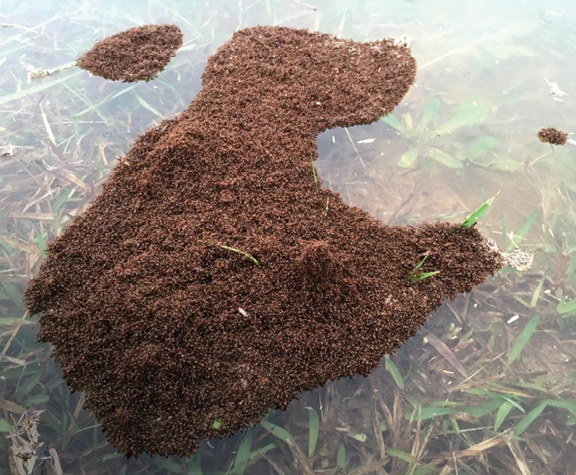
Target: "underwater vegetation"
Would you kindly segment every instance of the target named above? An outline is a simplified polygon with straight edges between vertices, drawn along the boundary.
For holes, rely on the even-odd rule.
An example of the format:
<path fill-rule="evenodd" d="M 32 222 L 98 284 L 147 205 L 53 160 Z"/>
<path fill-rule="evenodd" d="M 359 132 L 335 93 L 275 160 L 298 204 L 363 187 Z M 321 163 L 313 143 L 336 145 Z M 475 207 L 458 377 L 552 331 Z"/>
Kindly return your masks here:
<path fill-rule="evenodd" d="M 0 236 L 2 276 L 0 284 L 0 430 L 12 438 L 0 440 L 1 473 L 7 473 L 11 447 L 38 437 L 36 468 L 74 473 L 235 473 L 435 473 L 573 473 L 574 375 L 574 248 L 574 197 L 576 181 L 572 143 L 553 149 L 536 138 L 542 124 L 566 125 L 573 118 L 570 81 L 571 19 L 551 13 L 528 21 L 508 16 L 499 8 L 464 26 L 471 34 L 462 40 L 441 4 L 419 17 L 422 5 L 410 4 L 410 20 L 370 2 L 351 4 L 315 2 L 316 11 L 296 3 L 263 2 L 224 8 L 149 2 L 145 9 L 68 9 L 63 5 L 40 16 L 21 6 L 20 13 L 5 12 L 4 20 L 14 26 L 0 30 L 4 74 L 0 81 L 0 104 L 3 120 Z M 302 172 L 312 184 L 316 173 L 320 191 L 337 190 L 347 204 L 353 203 L 385 222 L 406 202 L 395 221 L 415 225 L 436 219 L 461 224 L 473 209 L 500 190 L 500 196 L 475 226 L 507 252 L 525 248 L 534 259 L 522 274 L 506 266 L 494 278 L 437 309 L 413 338 L 396 352 L 384 358 L 370 376 L 333 381 L 294 400 L 285 411 L 271 411 L 258 425 L 229 438 L 203 443 L 194 457 L 146 457 L 126 461 L 108 442 L 91 410 L 84 410 L 85 394 L 71 393 L 48 354 L 49 346 L 36 343 L 38 317 L 25 314 L 21 293 L 44 259 L 46 246 L 99 195 L 101 185 L 140 133 L 181 112 L 198 92 L 206 58 L 242 24 L 285 22 L 290 25 L 322 30 L 364 42 L 409 31 L 412 49 L 426 73 L 393 113 L 403 124 L 402 114 L 409 112 L 416 124 L 430 99 L 438 97 L 442 106 L 429 128 L 434 131 L 475 97 L 478 104 L 490 104 L 490 113 L 480 122 L 431 139 L 429 145 L 455 158 L 462 149 L 467 156 L 472 142 L 491 136 L 499 143 L 476 161 L 488 167 L 462 160 L 463 167 L 450 169 L 430 157 L 425 146 L 414 168 L 394 166 L 409 148 L 407 140 L 389 130 L 381 138 L 378 126 L 349 129 L 366 168 L 345 149 L 351 139 L 334 131 L 334 147 L 320 150 L 313 170 L 308 156 Z M 85 73 L 62 69 L 103 36 L 151 20 L 178 24 L 186 39 L 178 54 L 154 81 L 128 84 L 104 82 Z M 207 241 L 205 245 L 256 272 L 266 261 L 249 243 Z M 331 216 L 331 195 L 319 194 L 319 219 Z M 405 283 L 428 249 L 405 264 Z M 550 95 L 547 78 L 571 95 Z M 443 272 L 412 284 L 417 289 L 438 280 Z M 417 271 L 435 272 L 432 254 Z M 507 158 L 517 163 L 513 173 L 498 164 Z M 249 309 L 238 307 L 238 316 L 251 319 Z M 218 417 L 211 422 L 220 431 L 226 421 Z M 466 21 L 466 5 L 458 11 L 458 21 Z M 357 142 L 372 137 L 371 145 Z M 457 80 L 472 71 L 468 81 Z"/>

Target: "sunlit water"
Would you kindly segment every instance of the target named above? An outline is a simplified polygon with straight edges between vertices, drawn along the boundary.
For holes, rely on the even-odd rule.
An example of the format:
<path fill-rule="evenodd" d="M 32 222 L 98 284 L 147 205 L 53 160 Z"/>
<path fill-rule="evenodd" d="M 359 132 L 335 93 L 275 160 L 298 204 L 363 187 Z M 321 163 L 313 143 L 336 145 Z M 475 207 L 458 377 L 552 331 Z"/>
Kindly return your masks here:
<path fill-rule="evenodd" d="M 0 431 L 8 434 L 22 407 L 45 410 L 38 427 L 45 467 L 57 458 L 65 473 L 342 473 L 576 473 L 572 433 L 576 419 L 573 304 L 576 242 L 573 199 L 576 192 L 575 144 L 553 149 L 535 136 L 541 127 L 555 127 L 573 133 L 575 84 L 576 6 L 567 1 L 319 1 L 103 1 L 94 6 L 87 2 L 0 2 L 0 22 L 16 26 L 0 29 L 0 146 L 15 145 L 15 153 L 0 160 L 1 245 L 0 332 Z M 386 37 L 407 38 L 419 65 L 416 84 L 390 118 L 372 125 L 327 131 L 319 139 L 318 171 L 325 184 L 384 222 L 407 225 L 433 220 L 458 221 L 500 190 L 499 198 L 478 226 L 503 249 L 521 248 L 534 253 L 533 269 L 520 273 L 506 269 L 468 296 L 461 296 L 431 316 L 425 328 L 369 377 L 332 382 L 295 400 L 285 412 L 272 413 L 267 419 L 287 431 L 270 435 L 263 427 L 204 445 L 195 457 L 186 460 L 143 457 L 128 463 L 110 447 L 77 393 L 71 396 L 45 346 L 35 343 L 35 325 L 22 323 L 21 292 L 38 267 L 44 247 L 95 196 L 118 156 L 126 153 L 135 138 L 156 123 L 183 110 L 198 91 L 206 58 L 237 29 L 258 24 L 275 24 L 316 30 L 362 41 Z M 33 80 L 28 77 L 34 70 L 51 70 L 72 62 L 97 40 L 124 29 L 149 22 L 174 22 L 184 31 L 185 45 L 167 68 L 154 82 L 131 85 L 112 83 L 72 68 Z M 8 440 L 0 439 L 1 464 L 8 464 Z M 295 443 L 285 443 L 289 433 Z"/>

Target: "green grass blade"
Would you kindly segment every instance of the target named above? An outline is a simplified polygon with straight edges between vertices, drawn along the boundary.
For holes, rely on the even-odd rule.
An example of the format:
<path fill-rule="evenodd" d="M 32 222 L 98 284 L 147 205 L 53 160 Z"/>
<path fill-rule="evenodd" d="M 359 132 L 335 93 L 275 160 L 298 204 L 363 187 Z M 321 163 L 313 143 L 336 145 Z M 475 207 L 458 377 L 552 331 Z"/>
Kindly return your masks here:
<path fill-rule="evenodd" d="M 547 276 L 547 271 L 546 271 L 540 280 L 535 290 L 530 303 L 530 307 L 532 308 L 536 307 L 543 285 Z"/>
<path fill-rule="evenodd" d="M 15 429 L 14 428 L 6 419 L 0 419 L 0 432 L 4 433 L 8 433 Z"/>
<path fill-rule="evenodd" d="M 265 446 L 250 453 L 250 460 L 251 460 L 258 457 L 271 450 L 277 447 L 278 446 L 274 443 L 270 443 Z"/>
<path fill-rule="evenodd" d="M 341 442 L 338 447 L 337 454 L 337 466 L 340 468 L 345 469 L 346 467 L 346 452 L 344 444 Z"/>
<path fill-rule="evenodd" d="M 567 315 L 576 312 L 576 297 L 575 299 L 569 300 L 562 300 L 557 306 L 557 312 L 561 315 Z"/>
<path fill-rule="evenodd" d="M 390 373 L 392 377 L 399 389 L 404 389 L 404 382 L 401 374 L 396 365 L 390 359 L 388 355 L 386 355 L 385 360 L 385 364 L 386 370 Z"/>
<path fill-rule="evenodd" d="M 536 329 L 540 321 L 540 315 L 536 314 L 526 325 L 513 346 L 508 355 L 507 364 L 510 365 L 516 360 L 530 340 Z"/>
<path fill-rule="evenodd" d="M 419 416 L 420 421 L 432 419 L 440 416 L 452 414 L 455 412 L 459 412 L 457 408 L 435 407 L 427 407 L 421 409 Z M 413 411 L 405 414 L 405 420 L 411 420 L 414 416 L 414 420 L 418 418 L 418 413 L 413 415 Z"/>
<path fill-rule="evenodd" d="M 141 105 L 146 109 L 154 114 L 162 120 L 164 119 L 164 115 L 152 106 L 139 95 L 137 93 L 135 96 L 140 105 Z"/>
<path fill-rule="evenodd" d="M 514 406 L 510 402 L 506 401 L 501 405 L 496 414 L 494 421 L 494 431 L 497 432 L 508 415 Z"/>
<path fill-rule="evenodd" d="M 91 111 L 100 107 L 110 101 L 111 101 L 124 94 L 131 91 L 140 85 L 138 82 L 134 84 L 129 86 L 109 96 L 103 100 L 95 104 L 94 104 L 80 112 L 74 115 L 73 118 L 76 118 L 84 115 Z"/>
<path fill-rule="evenodd" d="M 397 130 L 404 135 L 405 135 L 405 128 L 402 124 L 395 116 L 391 115 L 388 115 L 380 119 L 383 121 L 383 122 Z"/>
<path fill-rule="evenodd" d="M 485 155 L 495 148 L 496 148 L 499 143 L 498 139 L 492 136 L 484 136 L 477 140 L 472 143 L 469 150 L 468 159 L 472 162 L 477 159 Z"/>
<path fill-rule="evenodd" d="M 385 450 L 386 454 L 390 456 L 398 459 L 410 464 L 417 464 L 418 462 L 413 456 L 405 452 L 396 449 L 390 448 L 387 447 Z"/>
<path fill-rule="evenodd" d="M 544 401 L 526 415 L 516 426 L 513 433 L 516 437 L 520 436 L 528 427 L 532 422 L 537 419 L 547 406 L 549 402 Z"/>
<path fill-rule="evenodd" d="M 536 221 L 540 216 L 541 210 L 537 209 L 530 215 L 526 221 L 518 231 L 518 232 L 514 233 L 514 238 L 524 238 L 527 234 Z M 514 243 L 510 243 L 507 249 L 508 252 L 513 250 L 515 247 Z M 518 244 L 518 242 L 515 243 Z"/>
<path fill-rule="evenodd" d="M 397 163 L 398 166 L 404 168 L 415 168 L 415 167 L 418 160 L 419 152 L 418 148 L 412 147 L 402 155 L 400 159 Z"/>
<path fill-rule="evenodd" d="M 311 407 L 305 407 L 308 411 L 309 419 L 309 445 L 308 456 L 313 457 L 315 450 L 319 434 L 319 419 L 318 415 L 315 410 Z"/>
<path fill-rule="evenodd" d="M 245 473 L 250 456 L 253 436 L 253 429 L 248 429 L 239 446 L 235 459 L 234 468 L 231 473 L 231 475 L 242 475 Z"/>
<path fill-rule="evenodd" d="M 48 82 L 41 84 L 6 95 L 0 97 L 0 106 L 10 102 L 15 100 L 19 100 L 30 95 L 32 95 L 67 81 L 80 74 L 83 71 L 79 71 L 64 77 Z"/>
<path fill-rule="evenodd" d="M 192 458 L 191 456 L 190 463 L 189 474 L 187 475 L 203 475 L 203 473 L 201 467 L 200 458 L 197 452 Z"/>
<path fill-rule="evenodd" d="M 490 107 L 486 105 L 475 105 L 472 101 L 462 107 L 458 112 L 449 119 L 436 130 L 436 133 L 442 135 L 451 133 L 460 128 L 478 124 L 484 121 L 488 115 Z"/>
<path fill-rule="evenodd" d="M 19 309 L 24 310 L 24 304 L 22 299 L 23 297 L 22 292 L 19 291 L 11 282 L 7 280 L 3 280 L 2 285 L 6 293 L 12 301 Z"/>
<path fill-rule="evenodd" d="M 463 168 L 463 163 L 457 159 L 439 149 L 434 148 L 430 150 L 429 154 L 432 159 L 441 164 L 449 168 L 454 169 Z"/>
<path fill-rule="evenodd" d="M 428 125 L 437 115 L 440 109 L 441 103 L 439 98 L 435 97 L 428 102 L 426 106 L 421 119 L 417 127 L 418 131 L 424 131 Z"/>
<path fill-rule="evenodd" d="M 416 266 L 414 269 L 414 271 L 418 271 L 422 266 L 427 259 L 428 258 L 428 254 L 427 253 Z"/>
<path fill-rule="evenodd" d="M 287 442 L 288 440 L 296 445 L 295 441 L 291 434 L 289 434 L 286 430 L 279 426 L 268 421 L 264 420 L 265 421 L 261 421 L 261 425 L 273 435 L 282 441 Z"/>
<path fill-rule="evenodd" d="M 473 212 L 466 220 L 461 223 L 461 227 L 469 228 L 475 224 L 479 218 L 485 214 L 496 198 L 500 192 L 499 192 L 489 199 Z"/>

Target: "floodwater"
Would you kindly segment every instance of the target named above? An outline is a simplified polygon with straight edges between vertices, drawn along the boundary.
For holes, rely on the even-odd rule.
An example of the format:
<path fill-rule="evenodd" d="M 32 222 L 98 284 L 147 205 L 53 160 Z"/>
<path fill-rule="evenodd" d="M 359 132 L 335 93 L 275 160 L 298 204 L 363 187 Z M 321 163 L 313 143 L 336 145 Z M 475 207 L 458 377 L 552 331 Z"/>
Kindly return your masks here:
<path fill-rule="evenodd" d="M 576 474 L 576 366 L 575 285 L 576 267 L 576 148 L 573 143 L 554 148 L 537 140 L 538 129 L 549 126 L 574 133 L 575 98 L 576 5 L 566 0 L 453 1 L 283 0 L 101 2 L 73 1 L 20 2 L 3 0 L 0 8 L 0 104 L 0 206 L 0 433 L 14 432 L 23 410 L 43 410 L 36 428 L 39 443 L 35 473 L 103 474 L 313 474 Z M 35 343 L 36 323 L 26 319 L 20 297 L 26 284 L 37 270 L 46 244 L 96 196 L 108 173 L 141 132 L 184 109 L 198 91 L 205 59 L 239 27 L 268 24 L 307 28 L 361 41 L 389 37 L 408 40 L 419 66 L 416 84 L 391 116 L 372 125 L 327 131 L 319 137 L 318 171 L 325 185 L 341 193 L 348 203 L 361 207 L 384 222 L 405 225 L 436 220 L 459 221 L 500 190 L 499 195 L 477 226 L 503 250 L 521 249 L 534 254 L 531 268 L 522 272 L 507 268 L 467 295 L 446 303 L 428 319 L 426 326 L 396 354 L 388 357 L 370 377 L 339 380 L 303 395 L 283 412 L 275 411 L 266 418 L 268 430 L 262 425 L 225 440 L 212 440 L 190 459 L 147 457 L 126 461 L 108 445 L 91 413 L 82 409 L 82 395 L 70 394 L 45 346 Z M 97 40 L 126 28 L 152 22 L 175 22 L 184 32 L 185 44 L 167 68 L 154 82 L 133 84 L 111 83 L 74 68 L 64 69 Z M 9 448 L 14 439 L 0 438 L 0 474 L 10 473 Z M 29 443 L 34 434 L 21 433 L 19 441 Z"/>

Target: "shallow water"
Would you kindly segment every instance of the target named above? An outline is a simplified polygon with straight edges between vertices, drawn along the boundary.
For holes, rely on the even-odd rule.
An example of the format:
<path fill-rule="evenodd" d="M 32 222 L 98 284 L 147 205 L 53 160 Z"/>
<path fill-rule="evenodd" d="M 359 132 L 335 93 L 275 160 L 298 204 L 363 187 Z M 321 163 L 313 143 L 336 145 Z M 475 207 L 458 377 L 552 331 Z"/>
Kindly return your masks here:
<path fill-rule="evenodd" d="M 152 1 L 99 2 L 97 9 L 86 2 L 45 2 L 42 7 L 9 1 L 0 3 L 0 22 L 16 26 L 0 29 L 0 146 L 15 145 L 14 155 L 0 158 L 0 411 L 0 432 L 9 433 L 23 408 L 44 410 L 38 427 L 43 470 L 59 462 L 64 473 L 287 473 L 415 473 L 504 474 L 576 473 L 573 433 L 576 421 L 575 306 L 568 300 L 575 295 L 575 237 L 576 149 L 572 143 L 553 149 L 535 136 L 540 127 L 555 127 L 572 133 L 576 89 L 572 59 L 576 50 L 576 6 L 566 1 L 459 2 L 383 1 L 216 1 L 212 2 Z M 35 324 L 23 319 L 21 292 L 38 267 L 45 245 L 97 194 L 104 179 L 140 132 L 184 109 L 198 91 L 206 58 L 238 28 L 260 24 L 274 24 L 312 29 L 360 41 L 406 36 L 419 65 L 416 84 L 391 116 L 372 125 L 327 131 L 319 137 L 318 170 L 323 183 L 386 223 L 411 225 L 433 220 L 459 221 L 500 190 L 497 200 L 477 226 L 503 249 L 521 248 L 534 254 L 532 269 L 521 273 L 507 268 L 471 293 L 441 307 L 412 340 L 369 377 L 336 381 L 303 395 L 284 412 L 273 412 L 266 420 L 280 427 L 271 434 L 263 425 L 229 439 L 207 442 L 192 459 L 144 457 L 127 462 L 110 447 L 78 394 L 70 394 L 45 346 L 35 343 Z M 174 22 L 185 32 L 185 46 L 156 80 L 136 85 L 111 83 L 73 68 L 30 80 L 30 71 L 49 70 L 71 63 L 95 41 L 126 28 L 149 22 Z M 0 473 L 8 473 L 8 439 L 0 438 Z M 562 94 L 550 94 L 553 82 Z"/>

